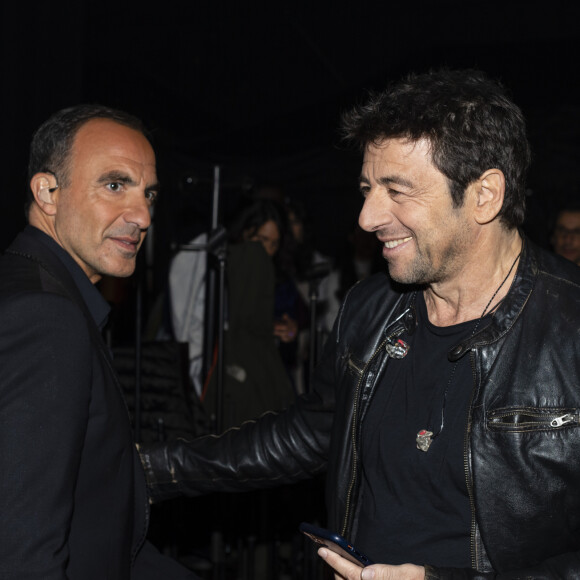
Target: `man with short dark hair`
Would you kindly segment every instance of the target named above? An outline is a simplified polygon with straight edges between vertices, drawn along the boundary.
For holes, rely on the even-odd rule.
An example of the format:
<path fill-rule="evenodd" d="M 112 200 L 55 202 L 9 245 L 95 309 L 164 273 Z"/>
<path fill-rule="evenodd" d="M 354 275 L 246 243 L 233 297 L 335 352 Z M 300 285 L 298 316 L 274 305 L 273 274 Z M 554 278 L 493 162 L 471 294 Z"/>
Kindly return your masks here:
<path fill-rule="evenodd" d="M 580 203 L 572 203 L 561 208 L 557 215 L 552 235 L 552 245 L 555 253 L 562 256 L 580 266 Z"/>
<path fill-rule="evenodd" d="M 501 86 L 477 71 L 441 71 L 409 76 L 345 116 L 345 135 L 360 144 L 364 157 L 359 183 L 364 202 L 358 223 L 377 236 L 390 273 L 372 276 L 351 289 L 343 304 L 308 393 L 283 414 L 268 416 L 217 437 L 148 448 L 142 455 L 154 497 L 270 486 L 306 478 L 327 470 L 328 527 L 346 537 L 377 564 L 363 569 L 324 548 L 319 553 L 342 579 L 567 578 L 580 577 L 580 465 L 580 273 L 574 265 L 536 247 L 518 231 L 524 217 L 525 177 L 530 157 L 523 116 Z"/>
<path fill-rule="evenodd" d="M 0 259 L 0 515 L 0 577 L 4 580 L 102 580 L 187 579 L 195 575 L 160 554 L 147 542 L 148 502 L 142 469 L 134 445 L 125 404 L 101 331 L 107 319 L 108 306 L 94 285 L 103 275 L 126 277 L 134 272 L 136 256 L 150 224 L 150 210 L 157 194 L 155 155 L 139 121 L 129 115 L 96 105 L 82 105 L 59 111 L 38 129 L 32 140 L 30 162 L 30 191 L 27 203 L 28 225 Z"/>

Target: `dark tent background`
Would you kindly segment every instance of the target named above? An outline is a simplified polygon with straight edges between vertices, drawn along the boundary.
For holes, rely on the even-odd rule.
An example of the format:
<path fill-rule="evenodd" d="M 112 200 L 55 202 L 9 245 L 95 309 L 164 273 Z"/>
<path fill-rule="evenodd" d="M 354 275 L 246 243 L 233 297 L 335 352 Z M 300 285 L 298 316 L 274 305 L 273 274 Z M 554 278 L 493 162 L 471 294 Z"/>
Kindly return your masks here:
<path fill-rule="evenodd" d="M 528 117 L 535 158 L 530 183 L 528 228 L 544 243 L 546 222 L 555 201 L 578 193 L 576 170 L 579 164 L 578 5 L 574 1 L 532 2 L 470 2 L 450 0 L 435 2 L 370 2 L 344 3 L 291 2 L 263 4 L 224 2 L 158 2 L 147 6 L 130 2 L 47 1 L 40 3 L 3 2 L 1 16 L 2 149 L 1 248 L 5 247 L 23 223 L 22 204 L 28 143 L 33 129 L 55 110 L 74 103 L 92 101 L 126 109 L 143 118 L 153 131 L 164 195 L 156 216 L 157 239 L 166 244 L 176 236 L 186 236 L 194 219 L 206 226 L 214 164 L 220 164 L 224 211 L 240 191 L 261 184 L 279 184 L 287 195 L 304 201 L 313 223 L 315 244 L 324 252 L 332 255 L 355 220 L 360 201 L 356 189 L 359 155 L 341 150 L 336 131 L 341 111 L 363 98 L 367 89 L 379 88 L 410 70 L 422 70 L 443 65 L 480 68 L 504 81 Z"/>

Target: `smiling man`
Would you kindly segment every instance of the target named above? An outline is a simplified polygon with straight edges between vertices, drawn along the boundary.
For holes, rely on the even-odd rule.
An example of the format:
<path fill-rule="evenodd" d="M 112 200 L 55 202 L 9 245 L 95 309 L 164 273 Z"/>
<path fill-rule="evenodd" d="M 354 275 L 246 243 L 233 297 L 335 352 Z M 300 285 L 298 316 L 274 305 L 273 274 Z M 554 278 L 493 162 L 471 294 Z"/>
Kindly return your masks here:
<path fill-rule="evenodd" d="M 525 177 L 530 157 L 523 115 L 499 84 L 476 71 L 440 71 L 411 76 L 379 93 L 344 117 L 344 132 L 364 153 L 359 185 L 364 201 L 359 220 L 362 228 L 377 235 L 389 273 L 372 276 L 351 289 L 342 306 L 308 393 L 288 410 L 215 437 L 142 450 L 150 485 L 156 497 L 279 485 L 327 470 L 328 528 L 343 535 L 376 564 L 363 569 L 324 548 L 319 553 L 337 572 L 336 579 L 389 579 L 580 578 L 580 466 L 580 272 L 575 265 L 536 247 L 518 230 L 524 219 Z"/>
<path fill-rule="evenodd" d="M 139 120 L 127 114 L 96 105 L 83 105 L 59 111 L 38 129 L 32 140 L 29 165 L 30 189 L 27 204 L 28 225 L 0 259 L 0 512 L 3 521 L 0 532 L 0 577 L 4 580 L 127 580 L 195 578 L 193 574 L 158 553 L 144 541 L 147 529 L 148 503 L 142 469 L 134 447 L 127 412 L 101 331 L 107 319 L 108 306 L 94 285 L 103 275 L 126 277 L 134 272 L 136 255 L 150 225 L 150 210 L 157 194 L 155 155 Z"/>

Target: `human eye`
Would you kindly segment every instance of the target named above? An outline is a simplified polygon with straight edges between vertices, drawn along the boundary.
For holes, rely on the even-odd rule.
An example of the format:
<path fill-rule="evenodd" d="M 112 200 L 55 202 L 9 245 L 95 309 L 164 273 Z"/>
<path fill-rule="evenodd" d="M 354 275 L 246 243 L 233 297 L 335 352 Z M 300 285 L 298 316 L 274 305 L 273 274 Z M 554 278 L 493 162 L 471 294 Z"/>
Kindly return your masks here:
<path fill-rule="evenodd" d="M 157 191 L 153 190 L 146 190 L 145 193 L 145 197 L 150 204 L 152 205 L 157 201 L 158 193 Z"/>
<path fill-rule="evenodd" d="M 114 181 L 106 184 L 106 188 L 110 191 L 114 193 L 115 193 L 119 192 L 123 190 L 123 183 L 118 181 Z"/>
<path fill-rule="evenodd" d="M 368 185 L 364 185 L 364 184 L 359 186 L 359 191 L 363 198 L 366 198 L 368 195 L 370 191 L 370 187 Z"/>

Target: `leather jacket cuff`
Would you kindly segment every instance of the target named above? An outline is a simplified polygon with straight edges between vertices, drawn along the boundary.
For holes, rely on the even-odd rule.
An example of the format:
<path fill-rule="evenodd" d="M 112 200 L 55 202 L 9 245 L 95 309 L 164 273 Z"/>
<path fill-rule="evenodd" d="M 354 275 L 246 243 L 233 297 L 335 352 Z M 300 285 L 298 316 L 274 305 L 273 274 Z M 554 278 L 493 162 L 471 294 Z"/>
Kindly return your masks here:
<path fill-rule="evenodd" d="M 172 471 L 169 460 L 167 444 L 155 444 L 147 445 L 142 444 L 138 446 L 138 450 L 145 474 L 149 495 L 150 502 L 152 503 L 177 497 L 181 495 L 177 481 L 171 478 Z"/>

